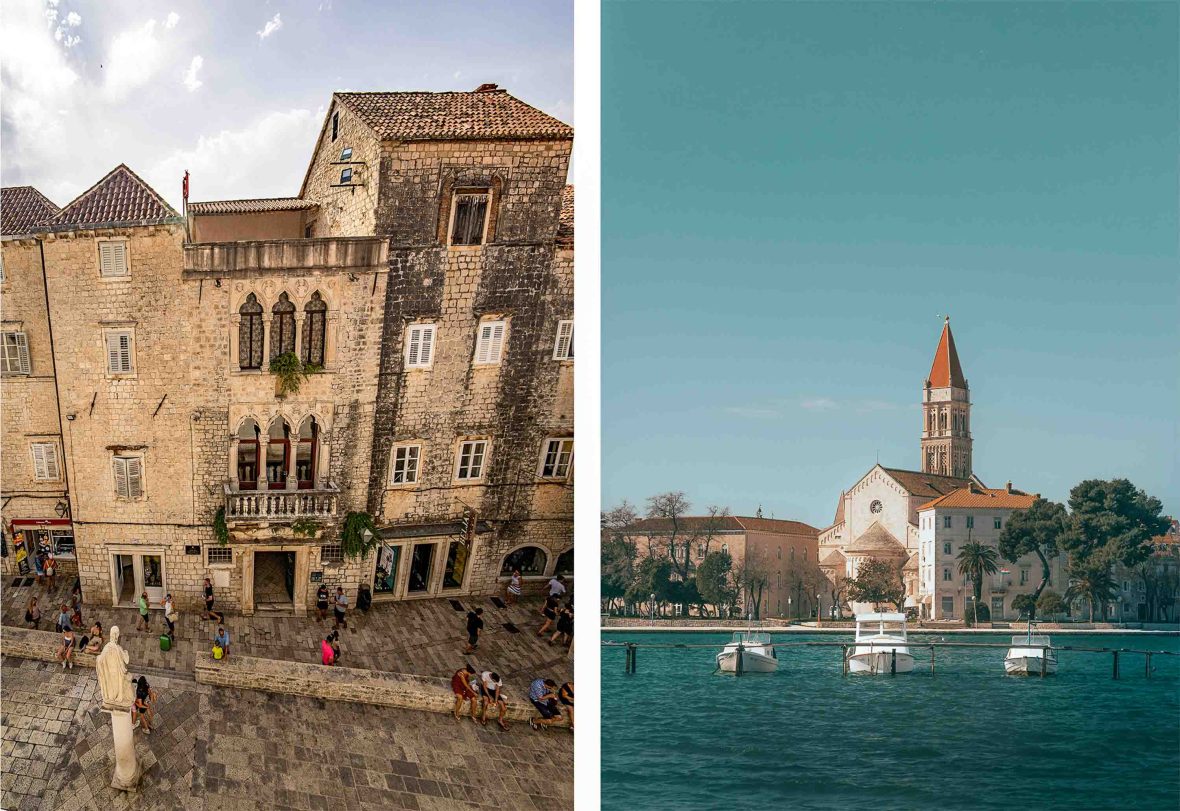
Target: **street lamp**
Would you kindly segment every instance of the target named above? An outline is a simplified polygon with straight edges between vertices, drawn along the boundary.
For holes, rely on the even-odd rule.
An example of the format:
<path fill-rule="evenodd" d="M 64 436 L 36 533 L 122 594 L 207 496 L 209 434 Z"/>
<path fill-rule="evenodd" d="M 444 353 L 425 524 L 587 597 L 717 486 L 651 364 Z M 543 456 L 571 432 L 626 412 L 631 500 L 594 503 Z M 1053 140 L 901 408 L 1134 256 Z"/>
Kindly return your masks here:
<path fill-rule="evenodd" d="M 792 610 L 791 606 L 792 602 L 792 599 L 789 595 L 788 600 L 788 622 L 792 616 Z"/>
<path fill-rule="evenodd" d="M 977 610 L 974 603 L 975 603 L 974 596 L 968 594 L 967 599 L 971 608 L 972 624 L 977 624 Z"/>
<path fill-rule="evenodd" d="M 653 592 L 650 596 L 649 605 L 649 623 L 654 627 L 654 607 L 656 595 Z"/>
<path fill-rule="evenodd" d="M 822 609 L 821 598 L 821 594 L 817 593 L 816 598 L 817 601 L 816 606 L 816 626 L 817 628 L 821 626 Z"/>

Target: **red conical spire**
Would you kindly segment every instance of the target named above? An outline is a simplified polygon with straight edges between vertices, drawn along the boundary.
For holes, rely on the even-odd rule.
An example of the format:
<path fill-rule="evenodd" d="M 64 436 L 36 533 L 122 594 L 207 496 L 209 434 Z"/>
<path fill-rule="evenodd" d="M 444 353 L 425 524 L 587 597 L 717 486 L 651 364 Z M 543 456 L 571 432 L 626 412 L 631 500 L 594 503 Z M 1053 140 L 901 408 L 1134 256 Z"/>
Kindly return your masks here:
<path fill-rule="evenodd" d="M 944 388 L 948 387 L 967 388 L 967 384 L 961 368 L 949 322 L 949 315 L 945 321 L 944 326 L 928 378 L 928 384 L 934 388 Z"/>

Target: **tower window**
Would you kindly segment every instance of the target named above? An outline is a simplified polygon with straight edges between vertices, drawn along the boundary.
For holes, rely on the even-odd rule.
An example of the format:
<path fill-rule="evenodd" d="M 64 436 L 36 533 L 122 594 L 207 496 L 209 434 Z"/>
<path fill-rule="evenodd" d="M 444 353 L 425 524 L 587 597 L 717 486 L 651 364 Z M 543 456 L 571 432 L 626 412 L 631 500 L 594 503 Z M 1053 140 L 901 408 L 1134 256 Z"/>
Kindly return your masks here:
<path fill-rule="evenodd" d="M 351 147 L 345 147 L 342 151 L 339 160 L 342 161 L 347 161 L 351 160 L 352 155 L 353 151 Z"/>
<path fill-rule="evenodd" d="M 943 527 L 946 528 L 952 528 L 952 516 L 946 515 L 948 516 L 944 516 Z"/>
<path fill-rule="evenodd" d="M 333 113 L 332 120 L 332 129 L 331 140 L 334 141 L 337 139 L 338 133 L 339 115 L 338 111 Z"/>
<path fill-rule="evenodd" d="M 340 184 L 346 184 L 351 183 L 353 174 L 351 166 L 350 167 L 342 169 L 340 177 Z"/>
<path fill-rule="evenodd" d="M 460 192 L 454 195 L 452 206 L 452 223 L 450 244 L 454 246 L 477 246 L 483 244 L 486 224 L 488 219 L 490 195 L 488 191 Z"/>

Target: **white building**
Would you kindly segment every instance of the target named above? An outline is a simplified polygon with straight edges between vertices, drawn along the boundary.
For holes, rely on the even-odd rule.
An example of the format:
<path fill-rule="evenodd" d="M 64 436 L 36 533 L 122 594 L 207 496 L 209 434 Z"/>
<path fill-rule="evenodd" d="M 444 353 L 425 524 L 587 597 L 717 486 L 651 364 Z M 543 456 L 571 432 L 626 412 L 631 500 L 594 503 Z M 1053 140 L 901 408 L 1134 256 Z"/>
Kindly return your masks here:
<path fill-rule="evenodd" d="M 970 600 L 974 599 L 973 586 L 966 576 L 959 573 L 957 557 L 966 543 L 977 542 L 996 549 L 1002 531 L 1014 511 L 1028 509 L 1038 496 L 1014 489 L 1009 481 L 1005 489 L 991 489 L 972 484 L 926 503 L 918 509 L 919 559 L 919 601 L 922 605 L 922 615 L 936 619 L 960 619 L 969 613 Z M 1020 594 L 1033 594 L 1043 575 L 1041 560 L 1034 554 L 1028 554 L 1011 564 L 997 554 L 998 572 L 986 576 L 981 591 L 981 601 L 989 608 L 993 620 L 1016 619 L 1019 613 L 1012 609 L 1012 600 Z M 1050 560 L 1050 587 L 1061 595 L 1067 586 L 1064 554 Z"/>

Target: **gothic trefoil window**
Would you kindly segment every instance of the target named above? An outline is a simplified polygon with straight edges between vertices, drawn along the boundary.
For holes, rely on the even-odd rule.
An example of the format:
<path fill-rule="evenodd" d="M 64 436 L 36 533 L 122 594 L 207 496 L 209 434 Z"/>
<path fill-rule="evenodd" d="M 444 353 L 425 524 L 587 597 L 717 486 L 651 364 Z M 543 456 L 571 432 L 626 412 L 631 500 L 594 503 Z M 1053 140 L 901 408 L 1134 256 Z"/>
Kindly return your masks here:
<path fill-rule="evenodd" d="M 457 192 L 454 196 L 452 221 L 451 246 L 477 246 L 483 244 L 490 194 L 486 191 Z"/>
<path fill-rule="evenodd" d="M 284 291 L 272 308 L 271 360 L 286 352 L 295 352 L 295 306 L 289 299 L 288 295 Z"/>
<path fill-rule="evenodd" d="M 254 294 L 250 293 L 239 309 L 240 320 L 239 329 L 239 368 L 244 369 L 261 369 L 263 357 L 264 329 L 262 315 L 264 310 Z"/>
<path fill-rule="evenodd" d="M 302 360 L 304 364 L 324 365 L 327 306 L 317 290 L 306 305 L 301 348 Z"/>

